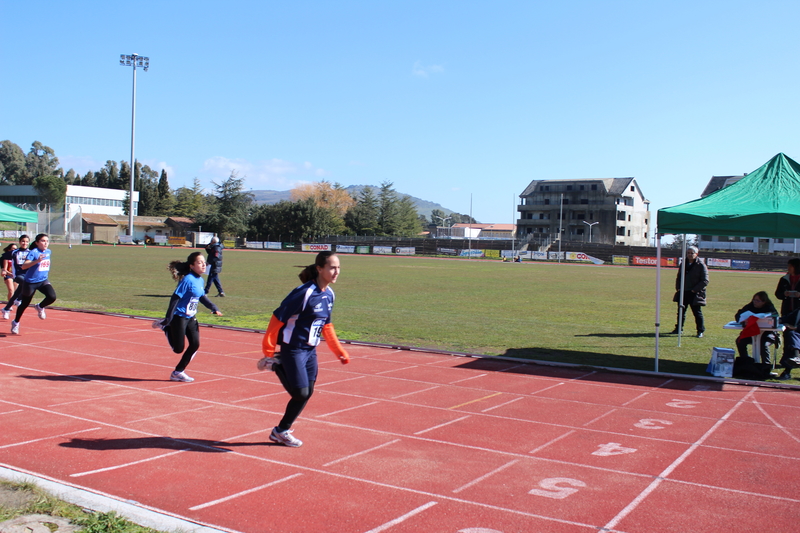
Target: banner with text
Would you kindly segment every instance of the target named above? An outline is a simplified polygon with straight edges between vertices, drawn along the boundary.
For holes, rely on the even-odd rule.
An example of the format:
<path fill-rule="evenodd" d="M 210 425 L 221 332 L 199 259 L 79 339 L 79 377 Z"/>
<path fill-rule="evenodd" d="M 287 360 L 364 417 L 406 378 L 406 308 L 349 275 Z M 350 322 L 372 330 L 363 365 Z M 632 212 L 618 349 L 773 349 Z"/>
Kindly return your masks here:
<path fill-rule="evenodd" d="M 332 244 L 302 244 L 301 251 L 317 252 L 328 251 L 332 251 Z"/>

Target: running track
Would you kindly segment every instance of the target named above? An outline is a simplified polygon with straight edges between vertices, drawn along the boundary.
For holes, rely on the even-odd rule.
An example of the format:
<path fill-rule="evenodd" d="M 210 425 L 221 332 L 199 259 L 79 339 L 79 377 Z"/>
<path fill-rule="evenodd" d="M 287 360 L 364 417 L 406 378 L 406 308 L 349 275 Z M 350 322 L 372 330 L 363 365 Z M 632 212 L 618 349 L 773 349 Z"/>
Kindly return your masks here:
<path fill-rule="evenodd" d="M 202 327 L 202 349 L 187 372 L 197 379 L 192 385 L 167 381 L 178 356 L 170 352 L 162 333 L 143 320 L 54 310 L 43 323 L 29 312 L 22 323 L 22 336 L 11 336 L 5 321 L 0 360 L 0 467 L 32 475 L 219 530 L 235 532 L 455 533 L 568 532 L 797 532 L 800 522 L 800 394 L 794 391 L 655 375 L 632 375 L 351 345 L 351 364 L 343 366 L 323 347 L 320 351 L 321 370 L 317 390 L 294 429 L 305 444 L 297 450 L 271 444 L 268 437 L 288 398 L 273 373 L 256 371 L 261 334 Z"/>

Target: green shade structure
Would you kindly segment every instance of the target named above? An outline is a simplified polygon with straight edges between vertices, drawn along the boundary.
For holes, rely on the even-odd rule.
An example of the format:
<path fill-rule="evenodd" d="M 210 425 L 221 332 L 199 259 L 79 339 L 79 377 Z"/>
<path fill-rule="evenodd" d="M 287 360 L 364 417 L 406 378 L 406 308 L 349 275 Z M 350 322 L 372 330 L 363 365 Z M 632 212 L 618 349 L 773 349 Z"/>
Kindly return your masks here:
<path fill-rule="evenodd" d="M 700 234 L 726 236 L 774 238 L 800 238 L 800 164 L 780 152 L 765 164 L 736 182 L 705 197 L 672 207 L 657 210 L 657 230 L 659 234 Z"/>
<path fill-rule="evenodd" d="M 0 201 L 0 221 L 15 222 L 21 223 L 25 222 L 38 223 L 38 214 L 35 212 L 21 209 L 7 203 Z"/>

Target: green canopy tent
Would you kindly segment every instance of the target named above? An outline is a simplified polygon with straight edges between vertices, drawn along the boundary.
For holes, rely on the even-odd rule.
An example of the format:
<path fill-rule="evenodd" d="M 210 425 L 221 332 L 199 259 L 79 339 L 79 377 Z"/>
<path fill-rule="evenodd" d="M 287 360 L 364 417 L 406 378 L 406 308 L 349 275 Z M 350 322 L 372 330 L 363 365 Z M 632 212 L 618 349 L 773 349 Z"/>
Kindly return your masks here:
<path fill-rule="evenodd" d="M 0 221 L 17 222 L 21 223 L 25 222 L 38 223 L 38 213 L 18 208 L 7 203 L 0 201 Z"/>
<path fill-rule="evenodd" d="M 772 238 L 796 238 L 800 236 L 800 172 L 800 164 L 780 152 L 764 165 L 736 182 L 705 197 L 676 206 L 657 210 L 657 261 L 656 332 L 655 370 L 658 371 L 658 349 L 660 314 L 661 234 L 699 234 Z M 682 257 L 685 257 L 685 238 Z"/>

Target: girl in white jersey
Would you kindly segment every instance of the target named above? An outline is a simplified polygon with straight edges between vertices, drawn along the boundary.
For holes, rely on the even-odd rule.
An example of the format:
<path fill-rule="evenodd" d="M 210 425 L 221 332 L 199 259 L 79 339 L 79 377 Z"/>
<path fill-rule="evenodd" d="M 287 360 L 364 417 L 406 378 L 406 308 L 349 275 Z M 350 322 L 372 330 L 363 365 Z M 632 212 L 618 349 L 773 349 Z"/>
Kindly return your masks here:
<path fill-rule="evenodd" d="M 314 264 L 306 267 L 299 276 L 303 284 L 292 291 L 274 312 L 262 343 L 262 350 L 265 357 L 257 363 L 260 370 L 270 369 L 275 371 L 282 384 L 291 397 L 286 407 L 285 413 L 278 426 L 274 427 L 269 437 L 272 442 L 298 448 L 303 442 L 294 437 L 290 428 L 302 411 L 313 393 L 318 371 L 316 349 L 322 333 L 328 345 L 344 365 L 349 362 L 349 356 L 338 340 L 330 318 L 335 296 L 330 285 L 336 282 L 340 271 L 339 258 L 331 252 L 321 252 L 317 256 Z M 279 357 L 274 355 L 277 344 L 281 346 Z"/>

